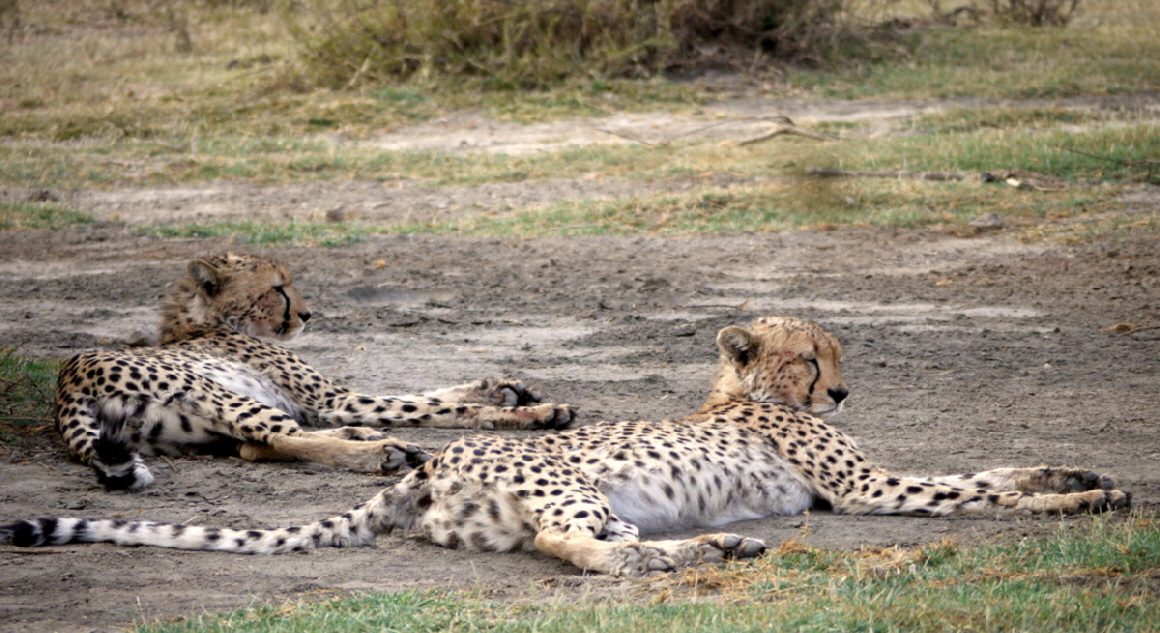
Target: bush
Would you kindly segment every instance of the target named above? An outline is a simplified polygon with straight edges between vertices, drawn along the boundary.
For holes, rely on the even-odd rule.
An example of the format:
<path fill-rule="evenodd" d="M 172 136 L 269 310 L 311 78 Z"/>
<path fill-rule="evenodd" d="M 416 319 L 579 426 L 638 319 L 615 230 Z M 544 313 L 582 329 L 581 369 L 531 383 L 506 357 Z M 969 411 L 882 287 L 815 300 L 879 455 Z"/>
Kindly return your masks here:
<path fill-rule="evenodd" d="M 956 23 L 964 16 L 977 23 L 988 21 L 1038 27 L 1054 27 L 1067 25 L 1074 16 L 1080 7 L 1081 0 L 965 0 L 965 3 L 949 11 L 943 9 L 941 0 L 927 0 L 936 18 L 943 22 Z"/>
<path fill-rule="evenodd" d="M 849 8 L 852 0 L 292 0 L 283 6 L 283 13 L 296 39 L 305 47 L 307 63 L 323 84 L 353 85 L 360 81 L 435 75 L 473 75 L 485 77 L 499 85 L 530 86 L 553 84 L 568 76 L 643 77 L 684 66 L 744 59 L 747 65 L 764 59 L 828 61 L 857 36 Z"/>

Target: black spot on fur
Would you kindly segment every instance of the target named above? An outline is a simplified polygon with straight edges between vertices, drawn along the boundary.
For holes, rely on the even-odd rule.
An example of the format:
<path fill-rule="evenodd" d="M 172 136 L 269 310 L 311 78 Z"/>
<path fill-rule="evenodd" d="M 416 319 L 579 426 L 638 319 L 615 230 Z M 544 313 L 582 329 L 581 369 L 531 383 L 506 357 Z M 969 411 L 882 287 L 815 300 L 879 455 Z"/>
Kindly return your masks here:
<path fill-rule="evenodd" d="M 24 521 L 0 527 L 0 543 L 6 542 L 17 547 L 36 547 L 46 544 L 39 523 L 47 520 L 40 520 L 40 522 Z"/>

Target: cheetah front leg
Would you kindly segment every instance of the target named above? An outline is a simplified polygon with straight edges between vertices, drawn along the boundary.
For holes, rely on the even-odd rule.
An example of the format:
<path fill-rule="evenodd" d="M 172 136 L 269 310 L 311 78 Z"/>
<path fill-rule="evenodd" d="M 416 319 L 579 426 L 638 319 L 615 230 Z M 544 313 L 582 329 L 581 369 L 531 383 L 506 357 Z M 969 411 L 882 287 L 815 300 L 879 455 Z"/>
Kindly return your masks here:
<path fill-rule="evenodd" d="M 278 350 L 276 360 L 279 371 L 268 375 L 291 395 L 304 419 L 329 426 L 391 426 L 402 425 L 420 427 L 481 429 L 563 429 L 569 427 L 576 418 L 575 408 L 569 405 L 541 403 L 542 394 L 520 382 L 498 379 L 485 379 L 420 395 L 374 396 L 352 392 L 330 381 L 288 350 Z M 266 371 L 265 364 L 257 364 L 256 369 Z"/>
<path fill-rule="evenodd" d="M 539 390 L 528 387 L 524 382 L 493 378 L 477 380 L 473 382 L 423 393 L 421 398 L 436 402 L 472 403 L 506 407 L 535 405 L 542 402 L 542 394 Z"/>
<path fill-rule="evenodd" d="M 333 433 L 305 433 L 294 419 L 282 410 L 236 394 L 210 381 L 203 381 L 198 393 L 188 393 L 172 400 L 171 404 L 211 423 L 216 433 L 227 435 L 240 441 L 239 456 L 248 461 L 268 460 L 275 461 L 312 461 L 360 472 L 381 473 L 397 470 L 410 463 L 420 463 L 425 454 L 416 446 L 388 438 L 371 441 L 360 441 L 335 437 Z"/>
<path fill-rule="evenodd" d="M 1125 508 L 1130 505 L 1130 495 L 1120 490 L 1099 488 L 1080 492 L 1050 493 L 1025 492 L 1020 490 L 993 490 L 952 486 L 938 481 L 897 477 L 878 471 L 867 477 L 859 487 L 840 492 L 822 490 L 822 495 L 830 500 L 836 511 L 853 514 L 944 516 L 979 515 L 985 514 L 1018 515 L 1049 513 L 1072 514 L 1104 511 Z"/>
<path fill-rule="evenodd" d="M 1114 490 L 1116 486 L 1111 478 L 1087 470 L 1064 467 L 1053 467 L 1041 466 L 1034 468 L 1000 468 L 972 474 L 919 478 L 921 482 L 941 483 L 961 488 L 996 490 L 1015 490 L 1024 492 L 1047 493 L 1070 493 L 1094 490 Z"/>
<path fill-rule="evenodd" d="M 535 543 L 537 549 L 570 562 L 584 569 L 617 576 L 639 576 L 654 572 L 668 572 L 703 564 L 719 564 L 727 560 L 757 557 L 765 550 L 765 545 L 760 541 L 733 534 L 710 534 L 684 540 L 621 542 L 610 542 L 598 540 L 587 534 L 576 532 L 543 531 L 536 536 Z"/>
<path fill-rule="evenodd" d="M 399 425 L 434 428 L 465 428 L 485 430 L 510 429 L 566 429 L 575 421 L 576 411 L 572 406 L 559 404 L 542 404 L 531 406 L 499 406 L 465 403 L 446 403 L 412 396 L 390 397 L 373 397 L 348 394 L 337 396 L 327 409 L 319 414 L 321 422 L 333 426 L 356 425 L 389 426 Z"/>

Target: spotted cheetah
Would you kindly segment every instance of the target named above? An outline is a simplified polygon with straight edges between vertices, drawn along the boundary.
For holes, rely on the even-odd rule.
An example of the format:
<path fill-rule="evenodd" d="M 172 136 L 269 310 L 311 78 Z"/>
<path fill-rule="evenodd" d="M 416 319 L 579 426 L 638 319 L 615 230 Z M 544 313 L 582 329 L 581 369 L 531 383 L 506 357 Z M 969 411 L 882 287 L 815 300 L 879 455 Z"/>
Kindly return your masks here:
<path fill-rule="evenodd" d="M 388 472 L 429 457 L 415 446 L 391 439 L 371 427 L 398 425 L 484 429 L 503 428 L 566 428 L 574 419 L 574 409 L 565 405 L 539 404 L 541 395 L 519 382 L 490 379 L 416 395 L 385 397 L 362 396 L 333 383 L 288 350 L 260 339 L 289 340 L 298 334 L 312 314 L 292 284 L 290 272 L 275 260 L 249 255 L 204 253 L 188 263 L 185 275 L 174 284 L 163 306 L 158 347 L 81 353 L 64 363 L 58 377 L 56 426 L 73 457 L 93 467 L 100 482 L 110 489 L 142 489 L 154 480 L 141 456 L 192 454 L 236 455 L 248 460 L 298 460 L 320 462 L 363 472 Z M 304 432 L 299 425 L 341 427 Z"/>
<path fill-rule="evenodd" d="M 639 541 L 638 533 L 720 525 L 738 520 L 801 513 L 817 502 L 827 502 L 837 513 L 942 516 L 981 514 L 1074 513 L 1126 507 L 1130 498 L 1105 477 L 1072 468 L 1007 468 L 966 475 L 924 478 L 897 477 L 870 463 L 849 437 L 814 416 L 839 411 L 848 391 L 840 373 L 841 348 L 837 340 L 815 324 L 788 318 L 761 318 L 747 328 L 727 326 L 716 339 L 722 355 L 718 375 L 709 399 L 696 414 L 676 421 L 606 423 L 521 440 L 486 434 L 459 439 L 377 496 L 343 514 L 299 527 L 250 531 L 116 520 L 46 519 L 23 521 L 0 528 L 0 538 L 20 547 L 93 541 L 249 553 L 278 553 L 328 546 L 362 546 L 395 529 L 418 529 L 438 545 L 479 550 L 538 549 L 591 571 L 632 576 L 758 554 L 766 547 L 759 541 L 734 534 L 711 534 L 685 540 Z"/>

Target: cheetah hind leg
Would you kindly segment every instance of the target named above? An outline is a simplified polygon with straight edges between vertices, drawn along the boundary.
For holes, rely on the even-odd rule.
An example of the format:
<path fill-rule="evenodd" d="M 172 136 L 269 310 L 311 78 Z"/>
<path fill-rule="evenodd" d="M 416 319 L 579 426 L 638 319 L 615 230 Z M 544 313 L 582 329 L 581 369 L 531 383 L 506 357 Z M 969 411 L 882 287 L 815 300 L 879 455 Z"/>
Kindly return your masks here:
<path fill-rule="evenodd" d="M 727 533 L 706 535 L 684 540 L 620 542 L 606 542 L 575 532 L 543 531 L 536 536 L 535 545 L 541 551 L 569 561 L 584 569 L 619 576 L 639 576 L 656 572 L 668 572 L 704 564 L 719 564 L 731 559 L 754 558 L 767 549 L 761 541 Z"/>

